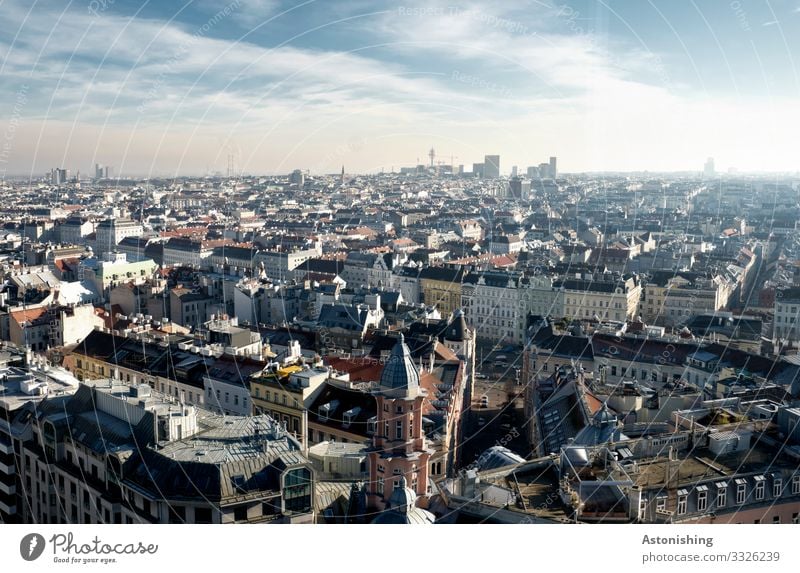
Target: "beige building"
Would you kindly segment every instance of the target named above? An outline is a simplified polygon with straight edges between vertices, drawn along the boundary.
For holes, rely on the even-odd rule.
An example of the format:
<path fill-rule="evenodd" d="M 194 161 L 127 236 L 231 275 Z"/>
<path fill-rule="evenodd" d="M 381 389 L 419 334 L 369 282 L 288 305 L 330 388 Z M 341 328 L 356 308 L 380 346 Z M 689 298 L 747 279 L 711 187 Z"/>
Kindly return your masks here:
<path fill-rule="evenodd" d="M 638 312 L 646 323 L 668 326 L 681 325 L 693 315 L 713 312 L 727 308 L 731 296 L 735 289 L 736 285 L 723 276 L 689 272 L 658 271 L 647 280 L 642 288 L 642 297 Z"/>
<path fill-rule="evenodd" d="M 635 318 L 637 313 L 641 294 L 641 287 L 636 277 L 628 275 L 606 274 L 608 275 L 584 275 L 574 278 L 566 278 L 553 283 L 554 288 L 563 290 L 563 298 L 564 316 L 581 319 L 590 319 L 595 318 L 620 321 L 631 320 Z"/>

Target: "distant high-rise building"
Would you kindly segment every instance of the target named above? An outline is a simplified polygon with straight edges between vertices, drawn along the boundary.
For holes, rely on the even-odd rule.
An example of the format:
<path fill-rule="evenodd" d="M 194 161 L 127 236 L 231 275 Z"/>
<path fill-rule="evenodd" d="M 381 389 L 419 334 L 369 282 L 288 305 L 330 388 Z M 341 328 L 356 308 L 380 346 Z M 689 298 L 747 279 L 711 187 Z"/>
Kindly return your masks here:
<path fill-rule="evenodd" d="M 68 178 L 68 170 L 59 168 L 55 168 L 51 170 L 50 176 L 51 184 L 56 185 L 60 185 L 66 183 Z"/>
<path fill-rule="evenodd" d="M 300 187 L 304 186 L 304 176 L 303 172 L 299 169 L 295 169 L 290 175 L 289 180 L 290 184 Z"/>
<path fill-rule="evenodd" d="M 473 167 L 472 171 L 474 176 L 476 177 L 483 178 L 485 175 L 485 164 L 483 163 L 473 163 Z"/>
<path fill-rule="evenodd" d="M 549 159 L 549 177 L 553 179 L 557 179 L 557 157 L 551 156 Z"/>
<path fill-rule="evenodd" d="M 529 166 L 527 169 L 527 177 L 531 179 L 540 177 L 539 176 L 539 170 L 537 166 Z"/>
<path fill-rule="evenodd" d="M 514 165 L 513 167 L 512 165 L 511 176 L 513 177 L 517 177 L 518 173 L 518 166 Z"/>
<path fill-rule="evenodd" d="M 95 169 L 94 178 L 97 180 L 104 179 L 108 179 L 110 176 L 110 166 L 104 166 L 100 164 L 95 164 Z"/>
<path fill-rule="evenodd" d="M 500 178 L 500 155 L 486 155 L 484 163 L 484 170 L 483 170 L 485 178 Z"/>
<path fill-rule="evenodd" d="M 538 174 L 539 178 L 540 178 L 544 179 L 549 177 L 550 165 L 549 163 L 540 163 L 538 169 L 539 173 Z"/>
<path fill-rule="evenodd" d="M 704 165 L 704 177 L 708 179 L 715 177 L 715 166 L 713 157 L 709 157 L 706 161 Z"/>
<path fill-rule="evenodd" d="M 513 198 L 520 200 L 526 200 L 530 198 L 531 185 L 531 181 L 515 176 L 509 180 L 508 195 Z"/>

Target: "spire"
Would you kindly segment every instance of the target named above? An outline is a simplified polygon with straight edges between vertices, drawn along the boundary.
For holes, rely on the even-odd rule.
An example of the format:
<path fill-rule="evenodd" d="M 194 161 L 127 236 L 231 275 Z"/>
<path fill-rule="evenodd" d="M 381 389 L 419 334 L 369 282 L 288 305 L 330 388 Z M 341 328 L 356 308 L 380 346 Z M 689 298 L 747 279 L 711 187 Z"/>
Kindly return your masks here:
<path fill-rule="evenodd" d="M 405 342 L 402 332 L 397 342 L 393 348 L 381 374 L 380 385 L 383 390 L 391 390 L 404 391 L 409 394 L 415 393 L 419 389 L 420 377 L 419 372 L 412 359 L 410 351 Z"/>
<path fill-rule="evenodd" d="M 462 309 L 458 308 L 454 312 L 446 330 L 445 339 L 446 340 L 454 342 L 462 342 L 469 338 L 469 330 Z"/>

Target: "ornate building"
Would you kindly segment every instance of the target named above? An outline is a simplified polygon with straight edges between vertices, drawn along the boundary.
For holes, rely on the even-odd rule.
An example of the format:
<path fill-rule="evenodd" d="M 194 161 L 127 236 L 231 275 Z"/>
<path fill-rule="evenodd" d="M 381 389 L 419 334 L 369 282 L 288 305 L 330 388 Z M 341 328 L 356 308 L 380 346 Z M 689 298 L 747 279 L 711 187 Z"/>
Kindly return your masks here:
<path fill-rule="evenodd" d="M 428 449 L 422 426 L 422 408 L 427 392 L 420 387 L 420 374 L 412 360 L 410 351 L 402 334 L 390 353 L 382 373 L 379 386 L 375 394 L 377 403 L 376 424 L 372 447 L 369 453 L 369 469 L 370 479 L 367 504 L 372 509 L 387 509 L 394 490 L 405 489 L 407 484 L 416 495 L 426 496 L 428 484 L 428 462 L 433 450 Z"/>

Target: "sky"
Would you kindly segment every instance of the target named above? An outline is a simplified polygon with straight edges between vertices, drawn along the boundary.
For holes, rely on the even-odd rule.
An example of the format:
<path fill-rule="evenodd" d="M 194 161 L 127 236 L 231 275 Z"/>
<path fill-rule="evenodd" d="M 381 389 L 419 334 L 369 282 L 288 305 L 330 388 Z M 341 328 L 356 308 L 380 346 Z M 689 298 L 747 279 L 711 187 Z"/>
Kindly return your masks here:
<path fill-rule="evenodd" d="M 800 122 L 800 0 L 507 0 L 503 2 L 334 0 L 281 1 L 277 0 L 82 0 L 78 1 L 0 0 L 0 174 L 38 176 L 55 167 L 90 173 L 95 163 L 110 165 L 115 176 L 201 175 L 226 171 L 230 156 L 236 172 L 255 174 L 286 173 L 298 168 L 314 173 L 373 173 L 426 162 L 429 148 L 435 148 L 437 161 L 470 167 L 488 154 L 500 154 L 502 173 L 559 158 L 559 171 L 699 171 L 710 156 L 719 170 L 798 172 L 797 144 Z"/>

